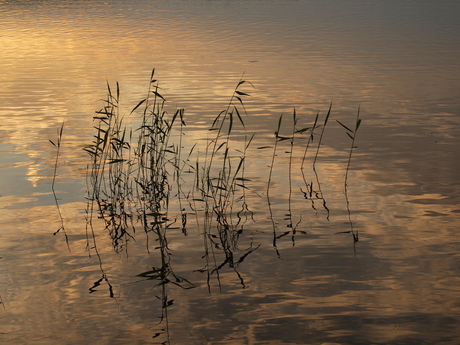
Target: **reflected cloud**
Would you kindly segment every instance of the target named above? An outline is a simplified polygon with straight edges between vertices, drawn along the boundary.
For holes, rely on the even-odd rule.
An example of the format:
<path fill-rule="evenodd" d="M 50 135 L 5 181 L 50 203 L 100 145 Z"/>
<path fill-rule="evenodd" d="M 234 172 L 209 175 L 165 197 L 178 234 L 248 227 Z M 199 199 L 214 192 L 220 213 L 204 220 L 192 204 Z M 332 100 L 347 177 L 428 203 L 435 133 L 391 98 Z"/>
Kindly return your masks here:
<path fill-rule="evenodd" d="M 0 1 L 2 17 L 0 75 L 1 163 L 0 295 L 7 311 L 0 310 L 2 339 L 11 344 L 47 340 L 80 343 L 91 339 L 107 343 L 141 343 L 163 339 L 165 323 L 157 323 L 167 309 L 172 342 L 200 341 L 227 344 L 306 341 L 352 342 L 459 342 L 457 306 L 459 257 L 458 226 L 460 222 L 458 83 L 459 60 L 457 4 L 426 1 L 395 6 L 388 2 L 317 3 L 308 1 L 169 2 L 137 0 L 133 2 L 43 1 Z M 139 128 L 140 115 L 127 116 L 135 105 L 147 95 L 151 68 L 156 67 L 162 95 L 167 99 L 168 114 L 185 107 L 185 135 L 173 130 L 170 143 L 188 153 L 197 144 L 180 183 L 193 187 L 159 198 L 169 207 L 164 215 L 154 204 L 141 221 L 131 218 L 129 251 L 118 253 L 110 231 L 120 225 L 119 210 L 120 199 L 99 195 L 103 213 L 93 216 L 94 235 L 88 225 L 84 191 L 89 157 L 83 150 L 94 140 L 95 111 L 101 109 L 107 81 L 115 93 L 115 81 L 121 84 L 120 113 L 127 128 Z M 231 177 L 244 154 L 244 177 L 231 187 L 205 188 L 195 178 L 195 163 L 205 164 L 214 132 L 208 130 L 217 114 L 225 108 L 242 73 L 253 85 L 247 91 L 245 126 L 228 137 L 233 145 L 224 174 Z M 314 172 L 309 164 L 303 180 L 300 165 L 307 140 L 299 139 L 291 154 L 289 140 L 279 143 L 269 191 L 271 214 L 267 212 L 267 183 L 279 115 L 291 116 L 295 107 L 301 128 L 311 126 L 318 111 L 324 114 L 332 100 L 334 105 Z M 57 194 L 70 242 L 69 251 L 61 234 L 51 235 L 61 226 L 50 189 L 56 153 L 51 141 L 65 119 L 62 153 L 57 170 Z M 350 139 L 334 120 L 352 124 L 360 103 L 363 121 L 348 178 L 349 219 L 343 186 Z M 145 187 L 160 175 L 133 182 L 146 195 L 156 190 Z M 184 277 L 197 287 L 190 293 L 173 284 Z M 233 191 L 230 204 L 213 203 L 223 195 L 219 190 Z M 359 234 L 358 244 L 350 236 L 350 218 Z M 256 135 L 248 149 L 241 149 L 252 132 Z M 216 150 L 216 162 L 224 161 L 222 151 Z M 138 214 L 136 209 L 123 213 L 128 218 Z M 104 193 L 119 181 L 111 179 Z"/>

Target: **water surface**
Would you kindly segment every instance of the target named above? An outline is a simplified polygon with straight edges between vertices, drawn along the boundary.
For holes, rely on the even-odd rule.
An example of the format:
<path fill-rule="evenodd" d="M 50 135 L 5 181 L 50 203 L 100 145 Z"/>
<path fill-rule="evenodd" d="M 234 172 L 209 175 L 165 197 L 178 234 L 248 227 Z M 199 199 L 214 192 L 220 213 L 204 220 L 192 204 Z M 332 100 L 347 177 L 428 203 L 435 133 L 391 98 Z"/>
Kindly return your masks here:
<path fill-rule="evenodd" d="M 1 309 L 0 339 L 6 344 L 126 344 L 169 343 L 174 344 L 458 344 L 460 340 L 459 218 L 460 48 L 458 44 L 460 5 L 452 1 L 169 1 L 5 1 L 0 1 L 0 111 L 2 135 L 0 139 L 0 223 L 0 295 L 5 308 Z M 120 83 L 122 113 L 126 114 L 145 96 L 153 67 L 170 113 L 185 107 L 186 132 L 183 145 L 203 144 L 214 117 L 225 107 L 240 77 L 254 84 L 243 89 L 252 95 L 246 99 L 245 131 L 240 126 L 236 139 L 255 133 L 255 139 L 248 150 L 245 175 L 252 182 L 246 198 L 255 220 L 249 219 L 236 230 L 242 230 L 234 251 L 236 260 L 255 247 L 236 268 L 225 265 L 207 283 L 203 223 L 188 221 L 186 237 L 178 228 L 168 233 L 174 271 L 196 285 L 187 291 L 171 284 L 166 286 L 168 319 L 160 320 L 162 288 L 135 276 L 159 264 L 158 250 L 146 251 L 146 236 L 139 230 L 125 252 L 116 254 L 102 223 L 95 226 L 98 248 L 114 297 L 110 296 L 109 284 L 101 279 L 101 265 L 93 249 L 87 250 L 85 211 L 88 155 L 81 149 L 93 140 L 93 112 L 101 108 L 108 84 Z M 287 190 L 290 148 L 287 142 L 280 143 L 271 189 L 272 219 L 268 210 L 266 187 L 272 150 L 256 148 L 273 145 L 279 115 L 284 113 L 283 133 L 289 133 L 294 106 L 302 125 L 310 127 L 318 110 L 323 117 L 332 101 L 333 105 L 316 168 L 330 214 L 317 199 L 316 210 L 302 196 L 299 170 L 294 177 L 290 220 L 286 215 L 289 209 Z M 348 182 L 351 217 L 359 242 L 352 239 L 343 189 L 350 140 L 335 119 L 352 126 L 359 107 L 362 120 Z M 56 188 L 69 239 L 70 252 L 62 233 L 53 236 L 60 223 L 51 189 L 56 149 L 49 143 L 64 119 L 65 125 Z M 297 168 L 303 153 L 301 139 L 294 153 Z M 180 215 L 176 200 L 171 201 L 171 217 Z M 126 118 L 126 125 L 136 127 L 136 118 Z M 216 262 L 222 262 L 222 252 L 216 249 Z M 309 179 L 315 178 L 308 164 Z M 289 222 L 297 224 L 295 234 Z"/>

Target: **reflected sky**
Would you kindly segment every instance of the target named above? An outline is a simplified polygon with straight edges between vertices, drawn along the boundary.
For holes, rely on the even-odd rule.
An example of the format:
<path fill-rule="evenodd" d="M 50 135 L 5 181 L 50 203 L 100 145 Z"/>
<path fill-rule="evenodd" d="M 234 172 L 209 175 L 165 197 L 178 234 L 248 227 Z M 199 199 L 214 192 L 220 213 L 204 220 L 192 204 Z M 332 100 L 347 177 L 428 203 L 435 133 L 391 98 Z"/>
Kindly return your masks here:
<path fill-rule="evenodd" d="M 167 287 L 173 303 L 169 317 L 172 343 L 259 344 L 282 343 L 395 344 L 402 340 L 409 344 L 459 343 L 459 247 L 460 93 L 460 47 L 458 43 L 460 3 L 449 1 L 247 1 L 0 1 L 0 195 L 1 221 L 0 240 L 0 295 L 7 309 L 0 308 L 0 341 L 19 345 L 26 336 L 33 343 L 80 343 L 92 339 L 104 344 L 141 344 L 164 341 L 158 319 L 161 314 L 160 293 L 151 281 L 141 281 L 135 276 L 158 264 L 157 252 L 147 253 L 144 233 L 130 244 L 129 256 L 115 254 L 101 223 L 96 231 L 103 265 L 116 292 L 116 300 L 109 298 L 107 285 L 102 284 L 92 295 L 87 290 L 102 276 L 98 259 L 88 256 L 85 223 L 85 180 L 88 158 L 82 148 L 92 140 L 94 111 L 102 108 L 107 84 L 121 83 L 121 112 L 126 115 L 146 94 L 151 70 L 155 67 L 162 94 L 166 97 L 168 113 L 184 106 L 187 125 L 184 141 L 187 148 L 198 142 L 197 151 L 203 154 L 212 120 L 225 106 L 242 75 L 255 86 L 246 85 L 246 128 L 234 136 L 235 144 L 241 145 L 241 138 L 256 133 L 245 167 L 250 187 L 247 197 L 256 221 L 246 221 L 235 257 L 260 244 L 237 269 L 244 281 L 244 289 L 236 270 L 222 269 L 219 283 L 213 275 L 210 295 L 204 272 L 203 223 L 189 221 L 188 237 L 172 230 L 169 237 L 175 271 L 198 285 L 190 291 Z M 287 218 L 287 172 L 289 168 L 289 142 L 280 143 L 271 187 L 272 220 L 267 212 L 266 186 L 272 150 L 257 147 L 272 146 L 279 115 L 284 114 L 282 133 L 289 133 L 294 106 L 300 119 L 299 127 L 311 126 L 318 110 L 323 117 L 332 101 L 332 112 L 320 152 L 317 169 L 330 214 L 318 203 L 315 211 L 299 190 L 303 182 L 299 174 L 292 179 L 293 199 L 291 214 L 298 231 L 294 237 Z M 359 231 L 360 242 L 353 244 L 343 188 L 350 140 L 336 120 L 352 125 L 359 106 L 363 123 L 358 134 L 349 180 L 349 201 L 354 229 Z M 59 126 L 65 119 L 64 138 L 57 178 L 57 190 L 70 241 L 70 253 L 61 234 L 52 235 L 60 225 L 50 188 L 56 152 L 48 140 L 55 140 Z M 294 160 L 297 174 L 305 141 L 299 139 Z M 136 117 L 125 118 L 126 125 L 136 127 Z M 278 254 L 273 245 L 274 223 L 276 228 Z M 314 172 L 309 168 L 308 179 L 315 180 Z M 216 249 L 217 260 L 224 255 Z"/>

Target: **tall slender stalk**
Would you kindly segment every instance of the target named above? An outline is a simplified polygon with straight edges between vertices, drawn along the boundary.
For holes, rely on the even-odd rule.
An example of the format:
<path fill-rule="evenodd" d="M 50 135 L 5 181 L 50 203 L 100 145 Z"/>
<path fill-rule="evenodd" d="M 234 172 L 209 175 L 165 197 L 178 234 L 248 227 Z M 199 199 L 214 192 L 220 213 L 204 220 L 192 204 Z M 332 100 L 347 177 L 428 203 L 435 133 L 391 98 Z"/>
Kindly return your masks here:
<path fill-rule="evenodd" d="M 346 133 L 351 140 L 351 144 L 349 152 L 347 164 L 344 181 L 344 193 L 345 197 L 348 216 L 348 220 L 350 225 L 350 232 L 353 236 L 354 244 L 359 241 L 359 231 L 357 230 L 355 231 L 351 217 L 351 213 L 349 200 L 348 193 L 348 179 L 351 162 L 353 152 L 356 147 L 355 145 L 356 135 L 361 123 L 360 114 L 360 108 L 359 106 L 356 118 L 355 125 L 353 130 L 346 126 L 338 120 L 337 121 L 346 131 Z"/>
<path fill-rule="evenodd" d="M 292 135 L 290 139 L 289 161 L 288 172 L 289 191 L 288 200 L 288 228 L 293 228 L 292 223 L 292 171 L 293 161 L 294 145 L 296 130 L 297 121 L 298 121 L 295 108 L 294 108 L 293 112 L 292 131 Z"/>
<path fill-rule="evenodd" d="M 272 180 L 273 171 L 278 143 L 282 137 L 280 135 L 280 131 L 282 122 L 283 114 L 281 114 L 278 121 L 278 125 L 276 131 L 274 132 L 275 140 L 272 157 L 271 156 L 271 161 L 268 179 L 266 192 L 267 196 L 267 203 L 273 230 L 272 244 L 278 257 L 280 257 L 280 254 L 278 250 L 277 243 L 277 229 L 276 224 L 273 217 L 273 213 L 271 205 L 270 192 L 270 188 Z"/>
<path fill-rule="evenodd" d="M 54 232 L 54 236 L 62 230 L 64 234 L 67 246 L 69 251 L 71 251 L 68 238 L 65 227 L 63 218 L 58 200 L 55 189 L 56 178 L 57 174 L 58 164 L 59 159 L 62 140 L 63 132 L 65 121 L 63 121 L 57 134 L 56 142 L 49 140 L 52 145 L 56 148 L 56 154 L 54 168 L 52 183 L 51 187 L 53 194 L 57 210 L 61 225 L 59 229 Z"/>
<path fill-rule="evenodd" d="M 329 208 L 327 206 L 326 200 L 324 196 L 321 188 L 321 184 L 319 178 L 316 168 L 316 163 L 319 153 L 320 148 L 322 144 L 322 141 L 326 126 L 331 113 L 332 106 L 332 102 L 331 101 L 329 108 L 329 109 L 325 117 L 320 136 L 318 143 L 316 152 L 315 157 L 313 161 L 312 166 L 316 179 L 316 180 L 318 187 L 318 194 L 320 199 L 322 200 L 323 206 L 327 213 L 327 218 L 329 221 L 330 212 Z"/>

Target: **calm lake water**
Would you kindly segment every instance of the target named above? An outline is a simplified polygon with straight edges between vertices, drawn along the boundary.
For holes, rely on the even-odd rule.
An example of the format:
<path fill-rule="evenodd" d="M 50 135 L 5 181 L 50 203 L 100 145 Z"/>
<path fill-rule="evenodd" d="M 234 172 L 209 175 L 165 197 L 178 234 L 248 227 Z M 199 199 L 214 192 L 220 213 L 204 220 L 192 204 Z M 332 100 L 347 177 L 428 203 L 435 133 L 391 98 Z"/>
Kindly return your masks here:
<path fill-rule="evenodd" d="M 0 0 L 0 224 L 0 344 L 460 344 L 460 32 L 460 2 L 447 0 L 387 1 L 328 0 L 102 1 Z M 123 238 L 117 247 L 94 208 L 93 227 L 88 227 L 88 170 L 92 160 L 83 149 L 95 139 L 95 112 L 104 106 L 108 82 L 114 95 L 117 81 L 120 86 L 120 112 L 128 129 L 138 129 L 140 108 L 131 116 L 127 115 L 147 94 L 153 67 L 169 115 L 184 107 L 185 128 L 172 132 L 171 143 L 182 147 L 182 164 L 192 146 L 196 145 L 179 183 L 183 188 L 179 199 L 171 169 L 168 213 L 158 225 L 170 250 L 164 251 L 156 232 L 145 233 L 133 210 L 132 238 Z M 229 203 L 227 228 L 208 215 L 194 179 L 193 168 L 210 161 L 205 149 L 217 132 L 209 130 L 215 117 L 225 109 L 240 78 L 249 82 L 240 86 L 246 112 L 238 105 L 245 128 L 235 114 L 229 152 L 235 169 L 240 156 L 245 155 L 243 184 Z M 296 133 L 293 149 L 287 139 L 274 142 L 280 114 L 284 115 L 278 135 L 291 138 L 294 107 L 298 122 L 295 129 L 311 127 L 318 112 L 321 126 L 332 101 L 332 108 L 313 170 L 313 162 L 322 128 L 318 128 L 301 168 L 309 133 Z M 359 108 L 362 122 L 355 139 L 345 196 L 345 178 L 351 140 L 339 122 L 353 130 Z M 55 185 L 59 211 L 52 192 L 56 148 L 51 144 L 65 120 Z M 185 280 L 161 284 L 152 267 L 162 267 Z M 59 209 L 66 229 L 53 235 L 61 226 Z M 245 152 L 245 140 L 256 135 Z"/>

